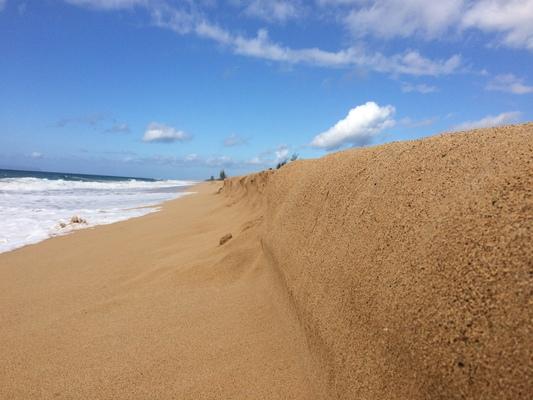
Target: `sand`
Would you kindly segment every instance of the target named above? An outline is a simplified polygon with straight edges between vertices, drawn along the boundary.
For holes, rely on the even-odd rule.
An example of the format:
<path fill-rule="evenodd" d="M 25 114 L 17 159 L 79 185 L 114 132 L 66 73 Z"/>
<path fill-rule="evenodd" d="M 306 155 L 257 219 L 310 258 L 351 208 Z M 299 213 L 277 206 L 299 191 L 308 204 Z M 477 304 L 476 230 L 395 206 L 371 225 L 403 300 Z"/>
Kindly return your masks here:
<path fill-rule="evenodd" d="M 226 180 L 219 194 L 220 183 L 205 183 L 194 188 L 197 193 L 165 204 L 161 212 L 119 223 L 80 231 L 0 255 L 0 399 L 388 399 L 527 399 L 533 391 L 532 319 L 533 262 L 533 124 L 443 135 L 422 140 L 340 152 L 317 160 L 294 161 L 278 170 Z M 232 238 L 220 245 L 220 239 L 231 232 Z"/>

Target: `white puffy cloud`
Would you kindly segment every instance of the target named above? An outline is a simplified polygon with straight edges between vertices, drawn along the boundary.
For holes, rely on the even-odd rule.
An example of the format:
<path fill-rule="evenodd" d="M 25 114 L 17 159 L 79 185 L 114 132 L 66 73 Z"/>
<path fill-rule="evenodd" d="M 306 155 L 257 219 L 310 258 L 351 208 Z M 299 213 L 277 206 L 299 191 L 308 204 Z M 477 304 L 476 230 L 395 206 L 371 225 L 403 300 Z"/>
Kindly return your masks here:
<path fill-rule="evenodd" d="M 523 80 L 517 77 L 512 74 L 505 74 L 501 75 L 498 75 L 488 82 L 487 87 L 486 85 L 487 90 L 496 91 L 506 92 L 514 94 L 524 94 L 533 93 L 533 86 L 526 85 Z"/>
<path fill-rule="evenodd" d="M 469 28 L 476 28 L 488 32 L 496 32 L 503 35 L 502 40 L 505 45 L 512 47 L 526 48 L 533 51 L 533 0 L 479 0 L 473 2 L 464 15 L 462 21 L 463 26 Z"/>
<path fill-rule="evenodd" d="M 516 111 L 512 111 L 510 112 L 506 112 L 496 115 L 490 115 L 483 118 L 479 120 L 473 121 L 468 121 L 458 125 L 451 129 L 454 131 L 462 131 L 481 128 L 486 128 L 504 125 L 507 124 L 512 123 L 517 121 L 521 115 L 521 113 Z"/>
<path fill-rule="evenodd" d="M 345 144 L 360 145 L 368 144 L 374 137 L 385 129 L 389 128 L 395 125 L 393 117 L 395 111 L 395 107 L 389 105 L 382 107 L 374 102 L 368 102 L 350 110 L 347 116 L 343 119 L 339 121 L 332 127 L 326 131 L 316 136 L 311 143 L 312 146 L 322 148 L 329 150 L 336 149 Z"/>
<path fill-rule="evenodd" d="M 178 130 L 173 127 L 158 123 L 153 122 L 149 125 L 146 130 L 143 137 L 143 141 L 148 142 L 155 142 L 170 143 L 178 141 L 181 142 L 191 139 L 190 135 L 182 131 Z"/>

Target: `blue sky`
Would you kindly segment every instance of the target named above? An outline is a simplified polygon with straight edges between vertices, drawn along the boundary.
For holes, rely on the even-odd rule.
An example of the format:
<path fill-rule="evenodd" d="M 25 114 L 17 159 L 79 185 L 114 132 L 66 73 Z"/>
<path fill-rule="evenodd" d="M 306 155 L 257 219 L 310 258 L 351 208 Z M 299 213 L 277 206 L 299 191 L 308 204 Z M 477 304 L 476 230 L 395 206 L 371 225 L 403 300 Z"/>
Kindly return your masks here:
<path fill-rule="evenodd" d="M 203 179 L 225 168 L 230 176 L 263 169 L 295 153 L 304 158 L 317 157 L 339 149 L 422 137 L 442 132 L 533 120 L 533 0 L 443 0 L 436 2 L 421 0 L 272 0 L 215 0 L 193 1 L 150 0 L 0 0 L 0 168 L 36 168 L 44 170 L 164 178 Z"/>

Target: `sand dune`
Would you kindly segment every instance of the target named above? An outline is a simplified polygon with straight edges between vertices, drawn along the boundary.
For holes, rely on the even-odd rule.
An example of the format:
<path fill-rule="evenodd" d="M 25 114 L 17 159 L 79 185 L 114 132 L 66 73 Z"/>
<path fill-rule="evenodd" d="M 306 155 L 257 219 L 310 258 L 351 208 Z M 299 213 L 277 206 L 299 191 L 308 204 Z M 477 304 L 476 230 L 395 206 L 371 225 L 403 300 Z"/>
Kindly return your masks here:
<path fill-rule="evenodd" d="M 162 212 L 125 222 L 86 230 L 0 255 L 0 399 L 92 398 L 152 399 L 335 399 L 527 399 L 533 391 L 532 331 L 533 189 L 533 124 L 482 130 L 336 153 L 317 160 L 296 161 L 278 170 L 227 180 L 219 194 L 219 184 L 203 184 L 196 187 L 197 194 L 167 203 Z M 233 237 L 221 245 L 219 240 L 229 232 Z"/>

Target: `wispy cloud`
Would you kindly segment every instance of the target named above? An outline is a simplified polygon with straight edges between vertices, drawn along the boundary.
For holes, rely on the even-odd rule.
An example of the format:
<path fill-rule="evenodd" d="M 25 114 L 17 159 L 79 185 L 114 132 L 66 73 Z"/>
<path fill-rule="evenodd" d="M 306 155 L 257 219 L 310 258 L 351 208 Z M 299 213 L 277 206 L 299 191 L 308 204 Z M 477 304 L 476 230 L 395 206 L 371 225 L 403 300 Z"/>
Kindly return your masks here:
<path fill-rule="evenodd" d="M 461 22 L 463 27 L 470 28 L 476 28 L 482 31 L 493 33 L 499 33 L 503 44 L 510 47 L 525 48 L 533 51 L 533 0 L 479 0 L 467 2 L 468 6 Z"/>
<path fill-rule="evenodd" d="M 519 95 L 524 94 L 533 93 L 533 86 L 527 85 L 524 82 L 524 80 L 517 77 L 512 74 L 504 74 L 502 75 L 498 75 L 488 82 L 486 89 L 488 90 L 505 92 Z"/>
<path fill-rule="evenodd" d="M 406 117 L 404 118 L 403 118 L 398 122 L 399 124 L 409 128 L 413 128 L 428 127 L 434 124 L 438 119 L 437 117 L 421 119 L 422 120 L 415 120 L 411 118 L 407 117 Z"/>
<path fill-rule="evenodd" d="M 145 142 L 157 142 L 164 143 L 183 142 L 191 139 L 193 137 L 186 133 L 171 126 L 154 122 L 147 127 L 142 140 Z"/>
<path fill-rule="evenodd" d="M 210 167 L 230 167 L 238 165 L 238 163 L 232 158 L 228 156 L 212 156 L 214 157 L 209 157 L 205 159 L 205 165 L 209 166 Z"/>
<path fill-rule="evenodd" d="M 102 123 L 108 119 L 108 115 L 101 113 L 95 113 L 91 114 L 79 116 L 62 118 L 55 123 L 54 126 L 62 128 L 72 125 L 77 126 L 84 126 L 95 127 Z"/>
<path fill-rule="evenodd" d="M 326 67 L 342 68 L 355 66 L 367 68 L 374 71 L 384 73 L 412 75 L 427 75 L 434 76 L 451 74 L 457 71 L 461 65 L 461 59 L 460 55 L 454 55 L 447 59 L 433 60 L 424 57 L 417 51 L 412 50 L 390 56 L 386 56 L 378 52 L 369 52 L 361 45 L 337 51 L 330 51 L 314 48 L 295 49 L 281 45 L 269 39 L 268 30 L 260 29 L 255 37 L 246 37 L 239 35 L 235 35 L 217 26 L 204 21 L 197 25 L 195 31 L 198 36 L 213 40 L 222 45 L 227 46 L 236 54 L 273 61 L 291 64 L 305 64 Z"/>
<path fill-rule="evenodd" d="M 444 32 L 448 30 L 451 25 L 459 19 L 464 0 L 427 1 L 413 0 L 382 0 L 373 2 L 350 2 L 356 4 L 344 19 L 346 25 L 355 35 L 361 37 L 369 35 L 386 39 L 397 37 L 403 37 L 416 36 L 427 40 L 436 38 Z"/>
<path fill-rule="evenodd" d="M 285 22 L 288 20 L 300 17 L 303 13 L 303 6 L 300 1 L 276 0 L 253 0 L 249 1 L 241 1 L 237 2 L 245 4 L 244 13 L 245 15 L 262 19 L 271 22 Z"/>
<path fill-rule="evenodd" d="M 285 145 L 281 145 L 276 149 L 274 153 L 276 157 L 275 161 L 277 162 L 279 161 L 283 161 L 287 159 L 289 155 L 289 147 Z"/>
<path fill-rule="evenodd" d="M 450 40 L 450 36 L 460 38 L 470 29 L 497 35 L 500 43 L 506 46 L 533 50 L 533 0 L 454 0 L 432 1 L 410 0 L 318 0 L 313 3 L 304 3 L 299 0 L 234 0 L 230 2 L 242 8 L 245 15 L 260 18 L 268 22 L 282 22 L 305 15 L 327 15 L 332 22 L 340 21 L 346 29 L 360 39 L 370 36 L 385 40 L 399 38 L 415 37 L 424 40 Z M 68 3 L 95 9 L 107 10 L 130 9 L 137 6 L 146 8 L 150 13 L 155 25 L 171 29 L 181 34 L 193 33 L 202 22 L 209 24 L 201 9 L 201 2 L 188 1 L 176 3 L 163 0 L 64 0 Z M 227 33 L 233 41 L 238 37 L 244 40 L 252 40 L 254 38 Z M 291 50 L 309 52 L 317 48 Z M 287 46 L 278 44 L 281 49 L 290 50 Z"/>
<path fill-rule="evenodd" d="M 278 146 L 275 148 L 264 151 L 259 154 L 258 155 L 244 161 L 244 165 L 249 166 L 272 167 L 276 165 L 279 162 L 288 160 L 291 153 L 291 148 L 287 145 L 283 144 Z"/>
<path fill-rule="evenodd" d="M 147 165 L 160 165 L 185 168 L 191 167 L 210 168 L 248 168 L 255 165 L 247 160 L 238 160 L 226 155 L 219 155 L 201 156 L 195 153 L 191 153 L 184 156 L 158 155 L 146 156 L 133 156 L 121 159 L 121 161 L 129 163 Z"/>
<path fill-rule="evenodd" d="M 343 10 L 338 15 L 346 15 L 342 19 L 348 29 L 358 37 L 372 36 L 383 39 L 414 37 L 425 40 L 449 39 L 450 34 L 461 37 L 465 30 L 471 29 L 499 35 L 499 42 L 510 47 L 533 49 L 533 0 L 455 0 L 433 1 L 407 0 L 352 1 L 347 0 L 319 0 L 318 4 L 328 8 L 341 6 Z"/>
<path fill-rule="evenodd" d="M 340 68 L 361 67 L 381 73 L 436 76 L 450 74 L 458 71 L 462 64 L 460 55 L 456 54 L 448 58 L 432 60 L 424 56 L 414 49 L 391 55 L 386 55 L 379 52 L 370 51 L 361 43 L 357 45 L 335 51 L 321 49 L 317 47 L 303 48 L 293 48 L 270 40 L 267 29 L 260 29 L 255 36 L 249 36 L 233 33 L 211 22 L 199 11 L 190 5 L 177 8 L 164 2 L 132 1 L 113 1 L 108 4 L 103 0 L 69 0 L 73 3 L 107 10 L 122 8 L 129 8 L 135 5 L 142 6 L 148 9 L 153 24 L 161 28 L 169 29 L 181 35 L 188 34 L 193 34 L 201 38 L 208 39 L 226 47 L 235 54 L 250 57 L 289 64 L 303 64 L 333 68 Z"/>
<path fill-rule="evenodd" d="M 37 151 L 33 151 L 30 155 L 31 158 L 36 159 L 40 159 L 44 157 L 42 153 Z"/>
<path fill-rule="evenodd" d="M 151 2 L 148 0 L 64 0 L 69 4 L 87 7 L 97 9 L 110 10 L 114 10 L 127 8 L 131 8 L 135 6 L 142 5 L 146 5 Z"/>
<path fill-rule="evenodd" d="M 402 92 L 406 93 L 417 92 L 423 94 L 427 94 L 436 92 L 438 89 L 434 86 L 429 85 L 425 84 L 419 84 L 403 83 L 402 86 Z"/>
<path fill-rule="evenodd" d="M 512 123 L 517 122 L 521 115 L 521 113 L 517 111 L 509 111 L 511 112 L 506 112 L 496 115 L 489 115 L 479 120 L 471 121 L 467 121 L 460 124 L 452 128 L 453 131 L 462 131 L 480 128 L 487 128 L 492 127 L 499 126 Z"/>
<path fill-rule="evenodd" d="M 27 9 L 27 5 L 24 1 L 17 6 L 17 8 L 18 14 L 22 16 L 23 15 L 24 15 Z"/>
<path fill-rule="evenodd" d="M 248 144 L 248 139 L 247 139 L 236 134 L 231 134 L 223 140 L 223 145 L 227 147 L 232 147 L 244 145 Z"/>
<path fill-rule="evenodd" d="M 130 133 L 130 128 L 128 124 L 126 123 L 115 123 L 109 128 L 105 130 L 105 132 L 110 133 Z"/>
<path fill-rule="evenodd" d="M 130 129 L 128 124 L 124 122 L 119 122 L 114 118 L 105 113 L 94 113 L 85 115 L 63 118 L 55 122 L 53 126 L 58 128 L 75 127 L 88 127 L 92 129 L 99 130 L 105 133 L 129 133 Z M 109 126 L 107 129 L 105 125 Z"/>
<path fill-rule="evenodd" d="M 381 107 L 374 102 L 368 102 L 350 110 L 347 116 L 339 121 L 333 126 L 324 132 L 317 135 L 311 143 L 312 146 L 331 150 L 336 149 L 346 144 L 351 144 L 357 146 L 368 144 L 374 137 L 385 129 L 389 128 L 395 125 L 393 117 L 395 112 L 395 108 L 389 105 Z"/>

